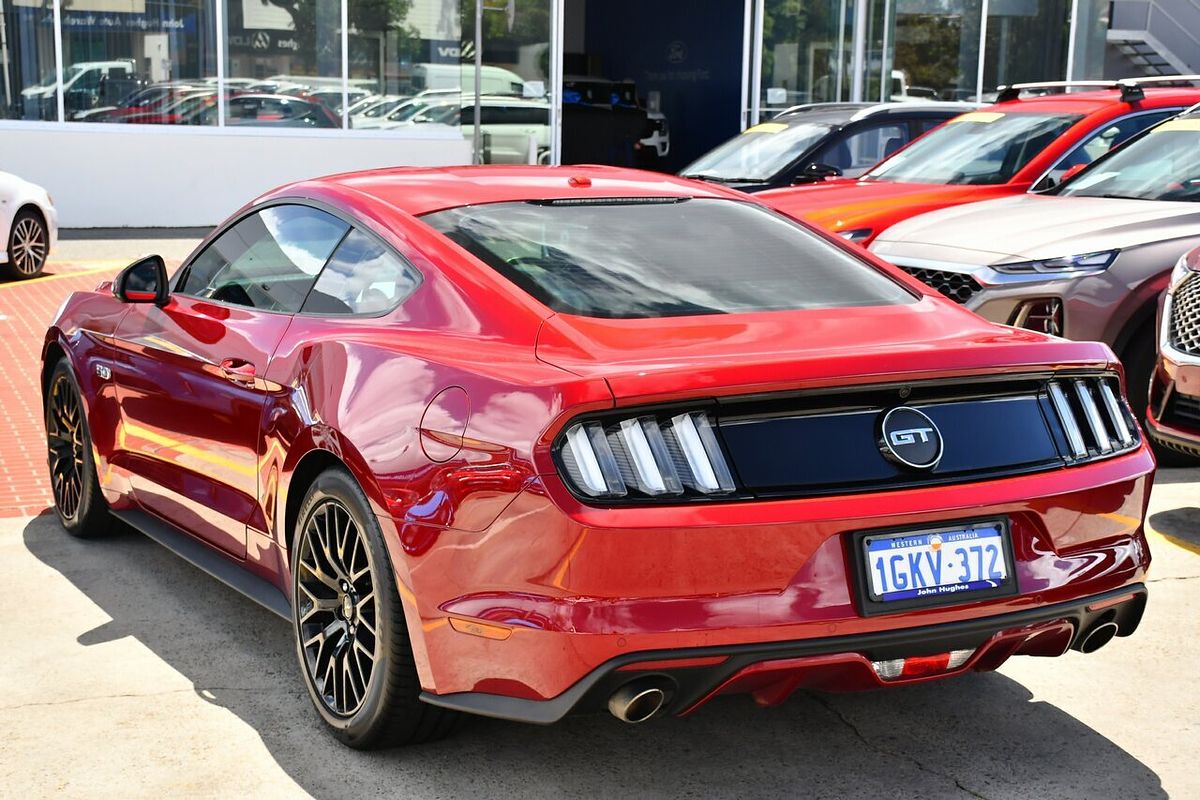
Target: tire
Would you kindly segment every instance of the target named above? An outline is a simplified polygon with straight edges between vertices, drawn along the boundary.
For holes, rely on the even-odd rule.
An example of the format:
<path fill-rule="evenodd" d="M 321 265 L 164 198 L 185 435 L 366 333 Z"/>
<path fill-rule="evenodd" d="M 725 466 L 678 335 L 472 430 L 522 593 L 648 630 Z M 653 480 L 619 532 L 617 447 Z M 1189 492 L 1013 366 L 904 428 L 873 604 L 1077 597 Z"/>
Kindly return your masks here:
<path fill-rule="evenodd" d="M 1124 349 L 1122 361 L 1125 367 L 1128 396 L 1131 409 L 1144 430 L 1148 430 L 1146 415 L 1151 382 L 1157 358 L 1157 343 L 1155 327 L 1153 321 L 1143 324 L 1131 338 Z M 1195 466 L 1200 460 L 1158 443 L 1151 436 L 1147 436 L 1160 467 L 1178 467 Z"/>
<path fill-rule="evenodd" d="M 456 729 L 462 715 L 420 701 L 421 689 L 407 631 L 402 604 L 379 525 L 361 488 L 346 470 L 332 467 L 319 475 L 308 490 L 300 512 L 292 546 L 292 590 L 293 628 L 298 662 L 312 703 L 332 735 L 351 748 L 367 750 L 428 742 L 445 737 Z"/>
<path fill-rule="evenodd" d="M 55 510 L 62 526 L 73 536 L 87 538 L 102 536 L 110 531 L 111 517 L 99 485 L 89 430 L 80 391 L 69 361 L 64 357 L 57 363 L 51 376 L 45 400 L 44 414 L 50 475 Z"/>
<path fill-rule="evenodd" d="M 8 262 L 0 267 L 0 274 L 9 279 L 16 280 L 35 277 L 42 272 L 49 254 L 49 233 L 42 217 L 34 211 L 22 210 L 14 217 L 7 244 Z"/>

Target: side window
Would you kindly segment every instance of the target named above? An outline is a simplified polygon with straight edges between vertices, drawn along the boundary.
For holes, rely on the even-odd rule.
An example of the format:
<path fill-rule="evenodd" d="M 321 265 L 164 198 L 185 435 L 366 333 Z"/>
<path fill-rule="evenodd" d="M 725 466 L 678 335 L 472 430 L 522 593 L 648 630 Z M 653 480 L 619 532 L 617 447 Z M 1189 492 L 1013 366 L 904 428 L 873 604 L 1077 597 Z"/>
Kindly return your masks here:
<path fill-rule="evenodd" d="M 417 288 L 421 280 L 419 272 L 372 237 L 357 230 L 352 230 L 345 238 L 325 267 L 303 306 L 303 313 L 326 314 L 375 314 L 387 311 L 395 307 Z"/>
<path fill-rule="evenodd" d="M 1178 113 L 1182 109 L 1162 109 L 1151 113 L 1144 113 L 1128 116 L 1114 121 L 1095 132 L 1079 144 L 1057 163 L 1038 184 L 1037 188 L 1048 188 L 1060 182 L 1064 174 L 1073 167 L 1090 163 L 1138 133 Z"/>
<path fill-rule="evenodd" d="M 300 205 L 281 205 L 267 208 L 251 215 L 232 226 L 211 243 L 191 264 L 178 292 L 195 297 L 271 311 L 293 313 L 300 309 L 318 274 L 349 228 L 347 224 L 323 211 Z"/>
<path fill-rule="evenodd" d="M 816 156 L 815 161 L 839 168 L 845 177 L 858 177 L 909 140 L 906 124 L 887 124 L 862 127 L 828 145 Z"/>

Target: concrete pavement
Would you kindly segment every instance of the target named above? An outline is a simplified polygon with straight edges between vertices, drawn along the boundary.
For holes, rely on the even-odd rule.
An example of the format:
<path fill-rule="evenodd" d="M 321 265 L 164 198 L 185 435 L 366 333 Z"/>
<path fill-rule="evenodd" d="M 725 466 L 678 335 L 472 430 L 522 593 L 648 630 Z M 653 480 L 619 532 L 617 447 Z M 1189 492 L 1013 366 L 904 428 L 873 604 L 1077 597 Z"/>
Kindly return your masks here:
<path fill-rule="evenodd" d="M 0 664 L 0 708 L 7 727 L 0 741 L 0 794 L 15 797 L 304 797 L 660 797 L 1119 798 L 1200 797 L 1200 694 L 1194 688 L 1200 638 L 1200 470 L 1163 470 L 1152 500 L 1151 520 L 1169 538 L 1152 534 L 1151 600 L 1141 630 L 1093 655 L 1013 659 L 998 673 L 976 674 L 929 685 L 857 695 L 798 694 L 781 707 L 759 711 L 747 697 L 722 698 L 688 720 L 668 719 L 627 727 L 604 715 L 573 718 L 549 728 L 476 720 L 451 740 L 406 750 L 366 754 L 345 749 L 319 729 L 297 673 L 287 625 L 131 530 L 95 543 L 68 538 L 51 516 L 0 522 L 0 639 L 7 647 Z"/>

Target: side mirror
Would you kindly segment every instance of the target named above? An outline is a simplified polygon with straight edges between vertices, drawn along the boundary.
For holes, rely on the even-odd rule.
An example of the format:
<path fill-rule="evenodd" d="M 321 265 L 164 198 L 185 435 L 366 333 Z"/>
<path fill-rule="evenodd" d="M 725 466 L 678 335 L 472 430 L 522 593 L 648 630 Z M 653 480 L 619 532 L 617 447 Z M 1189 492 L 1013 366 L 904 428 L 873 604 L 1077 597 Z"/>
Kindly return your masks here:
<path fill-rule="evenodd" d="M 165 262 L 161 256 L 151 255 L 134 262 L 119 273 L 113 283 L 113 293 L 120 301 L 128 303 L 152 303 L 161 307 L 167 303 L 169 296 L 169 288 Z"/>
<path fill-rule="evenodd" d="M 839 177 L 843 176 L 843 171 L 838 167 L 822 163 L 810 163 L 803 169 L 803 175 L 805 178 L 822 180 Z"/>

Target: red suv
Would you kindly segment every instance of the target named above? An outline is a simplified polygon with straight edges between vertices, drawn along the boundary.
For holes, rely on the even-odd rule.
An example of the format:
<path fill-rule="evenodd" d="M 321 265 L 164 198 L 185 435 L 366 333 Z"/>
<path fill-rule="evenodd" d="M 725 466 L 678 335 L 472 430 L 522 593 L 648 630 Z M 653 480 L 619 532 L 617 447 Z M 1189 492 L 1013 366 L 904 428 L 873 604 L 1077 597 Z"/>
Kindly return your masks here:
<path fill-rule="evenodd" d="M 1138 79 L 1108 83 L 1021 84 L 1001 88 L 997 104 L 961 115 L 911 143 L 855 180 L 839 180 L 760 193 L 758 197 L 783 211 L 821 226 L 865 246 L 886 228 L 919 214 L 951 206 L 1051 187 L 1075 168 L 1081 168 L 1149 126 L 1200 102 L 1200 88 L 1168 87 L 1150 88 L 1144 85 L 1165 79 Z M 1072 86 L 1108 86 L 1097 90 L 1065 94 L 1021 95 L 1030 90 L 1066 88 Z"/>

